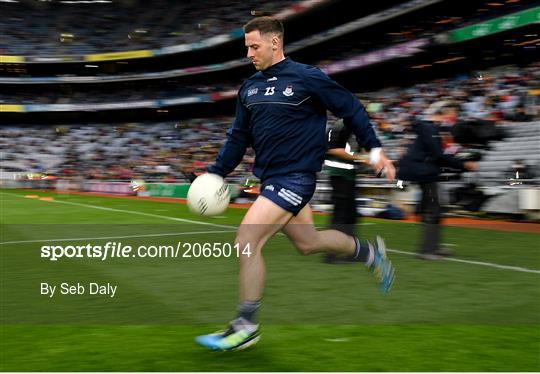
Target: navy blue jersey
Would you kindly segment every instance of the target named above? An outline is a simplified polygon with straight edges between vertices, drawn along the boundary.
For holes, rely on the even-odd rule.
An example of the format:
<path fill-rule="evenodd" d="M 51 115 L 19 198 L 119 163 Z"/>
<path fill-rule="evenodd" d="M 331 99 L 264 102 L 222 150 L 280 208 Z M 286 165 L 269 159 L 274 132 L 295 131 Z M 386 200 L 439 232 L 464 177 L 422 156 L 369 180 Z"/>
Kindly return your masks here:
<path fill-rule="evenodd" d="M 254 148 L 255 156 L 254 174 L 262 180 L 273 176 L 301 172 L 316 172 L 321 170 L 327 148 L 325 132 L 327 117 L 327 109 L 337 116 L 344 119 L 345 126 L 350 127 L 360 145 L 368 150 L 380 145 L 364 108 L 354 95 L 331 79 L 316 67 L 298 63 L 288 58 L 262 71 L 257 72 L 243 83 L 238 93 L 235 121 L 227 133 L 227 139 L 214 164 L 208 168 L 209 172 L 224 176 L 232 172 L 241 161 L 248 145 Z"/>

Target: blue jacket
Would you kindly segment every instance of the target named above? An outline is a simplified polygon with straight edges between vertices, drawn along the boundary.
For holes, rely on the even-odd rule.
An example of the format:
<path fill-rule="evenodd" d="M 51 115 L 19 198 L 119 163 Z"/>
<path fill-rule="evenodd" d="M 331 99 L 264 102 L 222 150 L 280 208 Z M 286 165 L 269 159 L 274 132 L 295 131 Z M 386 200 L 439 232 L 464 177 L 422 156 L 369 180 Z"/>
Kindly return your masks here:
<path fill-rule="evenodd" d="M 235 121 L 227 133 L 227 139 L 218 156 L 214 165 L 209 167 L 208 171 L 224 177 L 235 169 L 242 159 L 248 146 L 252 146 L 256 154 L 253 173 L 262 180 L 273 176 L 299 172 L 320 172 L 327 148 L 325 130 L 327 119 L 327 108 L 335 115 L 344 119 L 344 124 L 352 129 L 360 145 L 369 150 L 380 145 L 364 107 L 354 95 L 331 79 L 316 67 L 298 63 L 287 58 L 263 71 L 257 72 L 243 83 L 238 93 Z"/>
<path fill-rule="evenodd" d="M 463 171 L 464 170 L 464 164 L 462 160 L 456 157 L 444 153 L 440 136 L 437 126 L 430 122 L 425 121 L 414 123 L 412 128 L 416 135 L 414 141 L 409 144 L 407 151 L 400 161 L 397 175 L 399 179 L 418 182 L 428 182 L 437 181 L 441 173 L 441 167 L 449 167 Z"/>

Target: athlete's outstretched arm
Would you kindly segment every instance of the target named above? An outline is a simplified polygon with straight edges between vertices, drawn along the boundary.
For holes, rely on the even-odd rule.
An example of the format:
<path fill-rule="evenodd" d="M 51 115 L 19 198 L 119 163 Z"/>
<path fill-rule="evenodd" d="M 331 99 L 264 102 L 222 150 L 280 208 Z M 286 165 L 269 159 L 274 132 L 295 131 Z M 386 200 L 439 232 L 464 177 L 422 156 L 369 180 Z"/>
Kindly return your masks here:
<path fill-rule="evenodd" d="M 248 146 L 249 146 L 251 137 L 249 129 L 249 121 L 246 110 L 240 99 L 240 90 L 236 107 L 236 117 L 231 127 L 227 132 L 227 139 L 224 145 L 221 149 L 214 164 L 207 168 L 208 172 L 220 175 L 220 176 L 224 177 L 234 170 L 236 167 L 242 160 Z"/>
<path fill-rule="evenodd" d="M 330 78 L 319 69 L 314 67 L 306 68 L 306 85 L 312 94 L 319 98 L 326 107 L 335 115 L 342 118 L 346 127 L 350 128 L 355 135 L 359 145 L 370 151 L 370 162 L 377 172 L 384 170 L 388 180 L 393 180 L 395 177 L 395 169 L 392 163 L 386 156 L 382 150 L 380 141 L 378 139 L 365 109 L 358 99 L 349 91 Z"/>

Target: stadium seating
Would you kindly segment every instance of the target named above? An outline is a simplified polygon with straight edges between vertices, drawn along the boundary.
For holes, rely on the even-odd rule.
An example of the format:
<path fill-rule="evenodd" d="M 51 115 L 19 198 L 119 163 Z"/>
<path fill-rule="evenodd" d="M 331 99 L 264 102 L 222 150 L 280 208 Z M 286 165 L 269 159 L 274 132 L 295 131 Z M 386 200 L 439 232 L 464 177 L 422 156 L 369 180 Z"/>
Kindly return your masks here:
<path fill-rule="evenodd" d="M 508 179 L 512 164 L 516 160 L 522 160 L 530 167 L 537 169 L 540 162 L 540 154 L 538 151 L 540 148 L 540 122 L 532 122 L 530 123 L 520 123 L 506 124 L 503 127 L 509 137 L 505 140 L 493 143 L 490 151 L 486 152 L 479 164 L 479 169 L 478 173 L 479 177 L 485 185 L 493 184 L 494 185 Z M 533 173 L 536 174 L 536 178 L 540 177 L 537 173 L 533 169 Z"/>
<path fill-rule="evenodd" d="M 249 20 L 252 10 L 274 13 L 296 2 L 292 0 L 274 0 L 263 3 L 251 0 L 234 2 L 222 0 L 207 2 L 184 2 L 160 0 L 149 2 L 138 2 L 132 6 L 117 3 L 109 4 L 105 3 L 71 6 L 62 4 L 37 2 L 33 4 L 2 4 L 2 12 L 0 54 L 11 55 L 62 55 L 98 53 L 139 49 L 149 49 L 178 44 L 190 43 L 231 31 Z M 208 11 L 211 6 L 212 12 Z"/>

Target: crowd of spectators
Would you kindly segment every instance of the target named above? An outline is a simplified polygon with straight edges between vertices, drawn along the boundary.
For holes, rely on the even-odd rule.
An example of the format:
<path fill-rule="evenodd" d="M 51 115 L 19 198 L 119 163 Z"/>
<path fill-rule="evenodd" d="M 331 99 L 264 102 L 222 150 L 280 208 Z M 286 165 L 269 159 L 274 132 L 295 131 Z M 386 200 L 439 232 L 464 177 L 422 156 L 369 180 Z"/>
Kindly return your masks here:
<path fill-rule="evenodd" d="M 380 130 L 388 136 L 395 132 L 401 132 L 400 121 L 425 110 L 431 105 L 442 105 L 449 100 L 461 107 L 464 120 L 473 119 L 504 120 L 529 120 L 538 114 L 538 88 L 540 84 L 540 63 L 536 62 L 524 67 L 509 65 L 457 77 L 416 84 L 408 88 L 389 88 L 376 92 L 359 93 L 359 97 L 365 102 L 374 120 L 380 124 Z M 233 82 L 223 83 L 214 86 L 206 84 L 191 84 L 187 85 L 176 79 L 170 79 L 165 81 L 128 82 L 112 86 L 95 86 L 91 90 L 87 86 L 67 85 L 58 85 L 48 86 L 47 92 L 40 86 L 13 88 L 0 93 L 0 103 L 17 104 L 72 104 L 122 102 L 140 100 L 152 100 L 176 98 L 234 90 L 238 85 Z"/>
<path fill-rule="evenodd" d="M 168 181 L 185 180 L 188 174 L 202 172 L 208 163 L 214 160 L 225 136 L 226 131 L 230 124 L 231 118 L 219 118 L 217 119 L 194 119 L 184 122 L 142 123 L 127 123 L 113 126 L 104 124 L 60 126 L 6 126 L 1 130 L 0 147 L 1 154 L 0 169 L 11 172 L 32 173 L 39 173 L 60 178 L 79 178 L 97 180 L 125 180 L 138 179 Z M 232 177 L 246 175 L 251 171 L 253 157 L 248 155 Z"/>
<path fill-rule="evenodd" d="M 250 19 L 252 11 L 272 14 L 294 4 L 298 0 L 275 0 L 264 2 L 249 0 L 238 1 L 220 0 L 191 2 L 164 0 L 148 1 L 128 0 L 94 3 L 65 4 L 59 2 L 43 1 L 0 3 L 0 12 L 2 16 L 0 23 L 0 55 L 74 55 L 111 52 L 127 50 L 150 49 L 195 42 L 232 31 Z"/>
<path fill-rule="evenodd" d="M 143 49 L 153 49 L 174 45 L 193 43 L 237 29 L 255 14 L 273 14 L 294 5 L 300 0 L 273 0 L 269 2 L 247 1 L 227 1 L 223 0 L 191 2 L 160 0 L 149 2 L 126 0 L 107 3 L 65 4 L 53 1 L 0 3 L 0 10 L 3 16 L 0 22 L 0 54 L 9 55 L 44 56 L 101 53 Z M 409 19 L 404 23 L 397 23 L 387 26 L 387 31 L 372 33 L 367 37 L 347 37 L 334 40 L 326 49 L 348 51 L 344 58 L 360 53 L 379 45 L 389 45 L 426 36 L 432 36 L 473 23 L 521 10 L 527 7 L 527 2 L 508 2 L 502 6 L 495 6 L 487 0 L 474 0 L 470 4 L 450 10 L 443 7 L 440 14 L 425 14 L 421 11 L 418 17 Z"/>
<path fill-rule="evenodd" d="M 0 103 L 8 103 L 25 105 L 38 104 L 80 104 L 103 103 L 114 103 L 143 100 L 154 100 L 186 97 L 225 91 L 236 88 L 235 85 L 220 84 L 214 86 L 199 84 L 184 84 L 171 79 L 164 81 L 141 81 L 122 83 L 117 83 L 113 85 L 96 85 L 88 86 L 61 84 L 42 86 L 12 86 L 0 93 Z"/>
<path fill-rule="evenodd" d="M 80 125 L 53 127 L 4 127 L 0 139 L 0 151 L 3 156 L 0 162 L 0 169 L 14 171 L 47 173 L 58 176 L 77 176 L 94 179 L 116 179 L 127 180 L 135 178 L 176 180 L 184 178 L 187 173 L 204 171 L 206 165 L 214 160 L 225 138 L 225 133 L 233 119 L 227 118 L 192 119 L 176 123 L 131 123 L 119 125 Z M 449 126 L 461 121 L 482 120 L 498 123 L 502 121 L 526 121 L 539 119 L 539 101 L 540 63 L 533 63 L 526 67 L 505 66 L 469 76 L 460 76 L 453 79 L 442 79 L 405 88 L 396 88 L 357 94 L 368 110 L 376 130 L 384 140 L 401 139 L 407 124 L 440 107 L 451 105 L 459 109 L 457 116 L 447 120 Z M 249 153 L 232 177 L 242 178 L 250 175 L 253 162 L 253 153 Z M 389 150 L 392 156 L 395 150 Z"/>
<path fill-rule="evenodd" d="M 443 106 L 453 105 L 459 109 L 459 117 L 449 119 L 449 126 L 459 121 L 468 121 L 483 120 L 496 122 L 503 121 L 526 121 L 537 119 L 540 114 L 538 88 L 540 84 L 540 63 L 536 62 L 524 67 L 509 65 L 467 75 L 462 75 L 452 79 L 441 79 L 404 88 L 389 88 L 376 92 L 359 93 L 359 95 L 367 105 L 368 111 L 384 137 L 391 138 L 399 136 L 403 131 L 404 124 L 408 121 L 421 118 L 428 110 L 435 110 Z"/>

